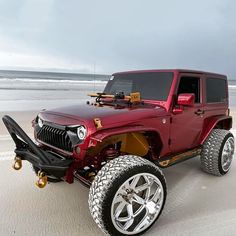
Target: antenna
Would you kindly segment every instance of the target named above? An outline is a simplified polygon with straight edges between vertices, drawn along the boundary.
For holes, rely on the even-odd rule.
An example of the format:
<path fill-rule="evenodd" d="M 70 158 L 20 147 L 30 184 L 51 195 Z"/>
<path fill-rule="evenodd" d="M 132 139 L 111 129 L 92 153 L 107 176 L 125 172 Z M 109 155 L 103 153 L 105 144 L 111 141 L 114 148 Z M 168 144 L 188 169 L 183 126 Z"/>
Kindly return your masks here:
<path fill-rule="evenodd" d="M 96 73 L 95 75 L 96 71 L 96 62 L 94 62 L 94 69 L 93 67 L 94 71 L 93 75 L 94 73 L 94 79 L 93 77 L 94 81 L 94 86 L 93 91 L 95 94 L 95 81 Z"/>

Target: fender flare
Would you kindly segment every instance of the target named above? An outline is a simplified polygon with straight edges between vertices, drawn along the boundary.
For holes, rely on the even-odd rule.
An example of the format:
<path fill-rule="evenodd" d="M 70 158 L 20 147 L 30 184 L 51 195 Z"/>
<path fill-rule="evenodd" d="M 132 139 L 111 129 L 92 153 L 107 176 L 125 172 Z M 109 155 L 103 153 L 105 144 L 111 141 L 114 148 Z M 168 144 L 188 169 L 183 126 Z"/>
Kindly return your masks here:
<path fill-rule="evenodd" d="M 232 127 L 232 117 L 230 116 L 222 115 L 218 115 L 205 120 L 203 126 L 203 131 L 200 138 L 200 144 L 203 145 L 203 144 L 211 132 L 217 125 L 218 124 L 220 124 L 222 129 L 230 130 Z"/>
<path fill-rule="evenodd" d="M 157 130 L 150 127 L 139 126 L 137 125 L 135 126 L 130 126 L 114 128 L 107 129 L 99 131 L 92 135 L 90 138 L 89 146 L 87 147 L 94 147 L 99 143 L 103 142 L 103 140 L 109 137 L 113 136 L 127 133 L 144 132 L 149 132 L 154 134 L 158 136 L 159 142 L 161 148 L 160 148 L 161 150 L 163 146 L 163 142 L 161 138 L 160 134 Z"/>
<path fill-rule="evenodd" d="M 106 138 L 111 136 L 121 134 L 133 132 L 154 132 L 158 134 L 159 135 L 158 131 L 154 129 L 149 127 L 137 126 L 127 126 L 125 127 L 112 128 L 108 129 L 102 130 L 98 132 L 97 132 L 89 138 L 97 141 L 100 142 L 101 142 Z"/>

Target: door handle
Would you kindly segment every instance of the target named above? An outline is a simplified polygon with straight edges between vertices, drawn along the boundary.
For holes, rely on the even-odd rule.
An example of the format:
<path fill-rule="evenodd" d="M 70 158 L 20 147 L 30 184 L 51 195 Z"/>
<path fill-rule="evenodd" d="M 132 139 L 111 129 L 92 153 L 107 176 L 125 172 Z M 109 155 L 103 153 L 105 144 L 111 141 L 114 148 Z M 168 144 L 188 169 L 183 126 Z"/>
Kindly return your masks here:
<path fill-rule="evenodd" d="M 205 113 L 204 110 L 199 109 L 193 113 L 197 114 L 195 115 L 203 115 Z"/>

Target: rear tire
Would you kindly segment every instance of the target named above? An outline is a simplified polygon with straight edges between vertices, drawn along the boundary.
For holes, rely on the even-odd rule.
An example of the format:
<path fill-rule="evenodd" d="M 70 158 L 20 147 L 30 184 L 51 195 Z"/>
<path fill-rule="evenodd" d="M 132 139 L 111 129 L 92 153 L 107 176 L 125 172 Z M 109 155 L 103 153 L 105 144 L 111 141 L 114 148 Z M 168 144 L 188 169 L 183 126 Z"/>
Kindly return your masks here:
<path fill-rule="evenodd" d="M 146 159 L 140 157 L 129 155 L 122 156 L 108 162 L 97 174 L 90 188 L 88 204 L 91 214 L 94 220 L 105 234 L 116 236 L 117 235 L 138 235 L 142 234 L 146 231 L 153 225 L 160 215 L 164 206 L 166 198 L 166 184 L 164 176 L 158 167 Z"/>
<path fill-rule="evenodd" d="M 203 146 L 203 149 L 201 155 L 201 167 L 203 171 L 216 176 L 222 176 L 226 174 L 229 170 L 232 162 L 234 151 L 234 138 L 231 132 L 227 131 L 228 130 L 217 129 L 213 129 L 211 133 L 206 140 Z"/>

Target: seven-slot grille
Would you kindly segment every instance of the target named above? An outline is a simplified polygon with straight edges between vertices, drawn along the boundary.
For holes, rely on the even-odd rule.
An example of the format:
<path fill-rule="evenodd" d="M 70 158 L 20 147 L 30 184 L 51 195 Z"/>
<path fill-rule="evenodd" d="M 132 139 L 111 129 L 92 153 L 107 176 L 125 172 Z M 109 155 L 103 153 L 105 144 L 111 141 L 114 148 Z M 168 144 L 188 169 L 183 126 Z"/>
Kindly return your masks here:
<path fill-rule="evenodd" d="M 46 125 L 42 125 L 44 126 L 38 131 L 37 137 L 39 140 L 57 148 L 71 152 L 72 152 L 72 143 L 70 139 L 70 138 L 65 130 L 63 130 Z"/>

